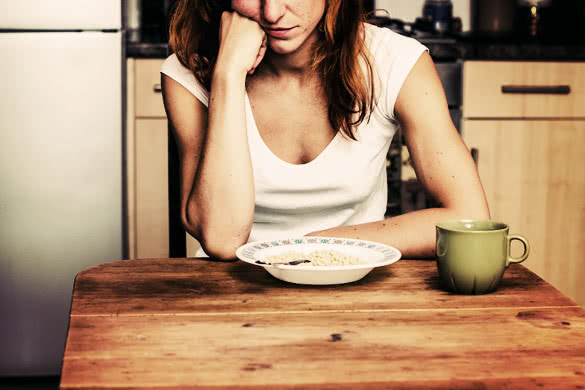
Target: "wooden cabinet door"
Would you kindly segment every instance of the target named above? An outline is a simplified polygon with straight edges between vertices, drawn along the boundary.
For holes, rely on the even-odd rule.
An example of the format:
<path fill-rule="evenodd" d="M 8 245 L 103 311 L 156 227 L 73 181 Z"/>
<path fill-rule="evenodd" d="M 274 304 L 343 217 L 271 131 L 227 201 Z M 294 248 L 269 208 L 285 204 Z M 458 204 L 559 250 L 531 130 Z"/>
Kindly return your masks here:
<path fill-rule="evenodd" d="M 516 62 L 494 61 L 467 61 L 464 66 L 463 75 L 463 117 L 469 118 L 585 118 L 585 63 L 556 62 Z"/>
<path fill-rule="evenodd" d="M 136 107 L 135 117 L 150 118 L 166 118 L 166 114 L 163 103 L 161 85 L 160 69 L 164 60 L 160 59 L 140 59 L 135 61 L 135 66 L 134 70 L 136 79 L 135 91 Z"/>
<path fill-rule="evenodd" d="M 579 304 L 585 307 L 585 212 L 585 121 L 569 120 L 543 120 L 539 121 L 521 120 L 466 120 L 463 124 L 463 137 L 468 147 L 478 149 L 478 169 L 488 198 L 492 219 L 509 223 L 511 232 L 525 235 L 531 243 L 532 252 L 524 264 Z"/>
<path fill-rule="evenodd" d="M 168 132 L 166 119 L 136 119 L 135 148 L 135 232 L 136 258 L 146 258 L 169 257 L 169 251 L 168 189 Z"/>

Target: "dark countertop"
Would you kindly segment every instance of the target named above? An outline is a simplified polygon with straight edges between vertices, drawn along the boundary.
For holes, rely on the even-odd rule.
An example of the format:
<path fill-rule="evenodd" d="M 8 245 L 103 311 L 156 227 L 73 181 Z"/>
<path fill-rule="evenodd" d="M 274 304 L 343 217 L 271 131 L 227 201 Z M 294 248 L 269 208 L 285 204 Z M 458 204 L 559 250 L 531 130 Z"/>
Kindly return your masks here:
<path fill-rule="evenodd" d="M 130 58 L 166 58 L 168 55 L 168 40 L 165 34 L 156 29 L 144 29 L 140 30 L 126 30 L 126 56 Z"/>
<path fill-rule="evenodd" d="M 134 42 L 129 42 L 126 46 L 126 53 L 127 57 L 132 58 L 158 58 L 163 59 L 168 56 L 168 45 L 165 43 L 156 43 Z"/>
<path fill-rule="evenodd" d="M 563 44 L 559 43 L 522 42 L 467 39 L 466 38 L 454 40 L 453 44 L 429 43 L 423 42 L 429 49 L 431 56 L 437 61 L 441 62 L 457 60 L 480 60 L 503 61 L 585 61 L 585 43 L 578 44 L 572 43 Z"/>
<path fill-rule="evenodd" d="M 564 44 L 556 43 L 522 42 L 511 40 L 496 40 L 480 39 L 467 35 L 463 35 L 459 37 L 450 39 L 446 42 L 432 39 L 421 39 L 422 43 L 428 47 L 431 55 L 436 62 L 443 62 L 459 60 L 490 60 L 513 61 L 585 61 L 585 43 L 568 43 Z M 126 34 L 126 56 L 132 58 L 166 58 L 168 54 L 168 48 L 167 39 L 159 31 L 153 30 L 130 31 Z"/>
<path fill-rule="evenodd" d="M 463 59 L 478 60 L 516 60 L 539 61 L 585 61 L 585 44 L 550 44 L 528 43 L 517 44 L 511 43 L 484 43 L 472 45 L 472 52 Z"/>

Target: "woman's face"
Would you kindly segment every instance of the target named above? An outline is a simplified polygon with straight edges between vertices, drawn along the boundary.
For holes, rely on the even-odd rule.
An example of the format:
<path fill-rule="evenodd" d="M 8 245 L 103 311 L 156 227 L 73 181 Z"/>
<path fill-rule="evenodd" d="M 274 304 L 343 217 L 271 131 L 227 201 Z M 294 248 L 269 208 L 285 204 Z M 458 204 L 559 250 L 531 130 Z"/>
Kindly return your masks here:
<path fill-rule="evenodd" d="M 233 10 L 244 16 L 248 17 L 259 23 L 267 34 L 268 44 L 271 50 L 280 54 L 288 54 L 294 52 L 306 42 L 316 29 L 325 11 L 326 0 L 232 0 L 232 6 Z"/>

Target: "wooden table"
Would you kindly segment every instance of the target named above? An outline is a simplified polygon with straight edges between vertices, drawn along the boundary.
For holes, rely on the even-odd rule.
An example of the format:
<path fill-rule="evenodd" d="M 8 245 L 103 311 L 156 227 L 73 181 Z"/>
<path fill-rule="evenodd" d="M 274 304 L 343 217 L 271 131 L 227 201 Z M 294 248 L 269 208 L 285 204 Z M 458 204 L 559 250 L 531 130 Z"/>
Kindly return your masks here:
<path fill-rule="evenodd" d="M 245 263 L 220 263 L 197 259 L 157 259 L 121 261 L 93 267 L 79 274 L 75 282 L 69 329 L 62 370 L 61 389 L 456 389 L 585 389 L 585 310 L 521 265 L 510 265 L 498 290 L 488 295 L 468 296 L 451 294 L 440 290 L 435 262 L 406 260 L 373 271 L 361 281 L 346 285 L 313 287 L 288 284 L 275 279 L 262 269 Z"/>

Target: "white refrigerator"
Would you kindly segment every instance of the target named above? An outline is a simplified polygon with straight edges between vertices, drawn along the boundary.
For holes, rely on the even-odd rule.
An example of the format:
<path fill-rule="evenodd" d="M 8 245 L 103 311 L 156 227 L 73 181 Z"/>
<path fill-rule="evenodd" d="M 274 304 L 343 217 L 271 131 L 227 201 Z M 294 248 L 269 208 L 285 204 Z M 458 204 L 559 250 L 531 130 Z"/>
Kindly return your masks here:
<path fill-rule="evenodd" d="M 59 375 L 66 336 L 73 283 L 77 273 L 91 266 L 119 259 L 123 257 L 123 138 L 122 79 L 123 41 L 121 0 L 0 0 L 0 72 L 2 79 L 0 93 L 0 377 Z"/>

